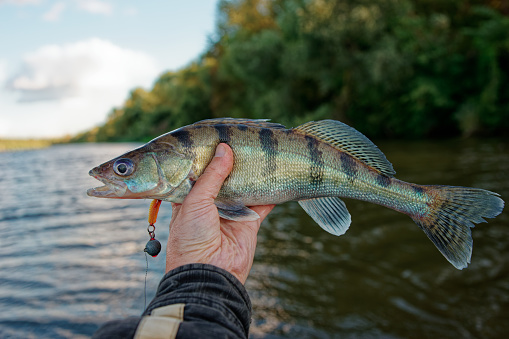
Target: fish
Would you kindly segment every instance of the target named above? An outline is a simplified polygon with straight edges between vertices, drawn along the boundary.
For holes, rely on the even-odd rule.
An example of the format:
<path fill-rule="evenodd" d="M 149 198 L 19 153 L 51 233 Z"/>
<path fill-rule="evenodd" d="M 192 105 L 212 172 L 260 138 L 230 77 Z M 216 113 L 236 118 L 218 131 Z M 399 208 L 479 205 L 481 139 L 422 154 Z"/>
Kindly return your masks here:
<path fill-rule="evenodd" d="M 344 234 L 351 225 L 351 216 L 342 198 L 351 198 L 381 205 L 410 216 L 451 264 L 459 270 L 467 267 L 471 259 L 473 242 L 471 232 L 472 227 L 500 214 L 505 206 L 499 194 L 483 189 L 455 186 L 414 184 L 397 179 L 392 165 L 378 147 L 359 131 L 339 121 L 331 120 L 311 121 L 294 128 L 287 129 L 284 125 L 264 119 L 219 118 L 204 120 L 177 129 L 162 135 L 140 147 L 121 155 L 90 170 L 89 174 L 103 183 L 103 186 L 89 189 L 87 193 L 91 197 L 122 199 L 157 199 L 181 204 L 212 158 L 219 143 L 229 144 L 234 154 L 234 164 L 231 172 L 224 182 L 215 201 L 220 217 L 231 220 L 244 221 L 256 220 L 260 217 L 249 206 L 275 204 L 296 201 L 319 226 L 329 233 L 338 236 Z"/>

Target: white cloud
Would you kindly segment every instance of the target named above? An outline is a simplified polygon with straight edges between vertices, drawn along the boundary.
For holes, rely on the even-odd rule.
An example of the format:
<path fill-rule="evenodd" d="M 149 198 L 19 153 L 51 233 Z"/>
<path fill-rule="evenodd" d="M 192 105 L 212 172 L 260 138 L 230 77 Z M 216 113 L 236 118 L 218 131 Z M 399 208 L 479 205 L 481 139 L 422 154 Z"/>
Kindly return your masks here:
<path fill-rule="evenodd" d="M 66 6 L 67 5 L 63 2 L 56 2 L 50 9 L 50 10 L 43 14 L 43 19 L 46 21 L 57 21 L 62 13 Z"/>
<path fill-rule="evenodd" d="M 97 89 L 102 90 L 131 87 L 142 83 L 146 83 L 147 79 L 153 80 L 156 70 L 155 61 L 149 56 L 143 53 L 122 48 L 104 40 L 95 38 L 62 46 L 56 45 L 50 45 L 42 47 L 24 57 L 22 68 L 17 75 L 7 82 L 8 88 L 20 92 L 20 101 L 30 101 L 58 99 L 79 95 L 86 91 Z"/>
<path fill-rule="evenodd" d="M 4 126 L 10 126 L 7 134 L 12 136 L 52 136 L 79 132 L 101 122 L 112 107 L 121 105 L 131 89 L 138 86 L 149 87 L 160 71 L 153 58 L 144 53 L 122 48 L 108 41 L 95 38 L 66 45 L 51 45 L 42 47 L 24 57 L 22 66 L 18 74 L 7 81 L 7 87 L 11 92 L 0 93 L 0 120 Z M 17 93 L 17 101 L 12 95 Z M 4 130 L 0 134 L 6 134 Z"/>
<path fill-rule="evenodd" d="M 97 0 L 78 0 L 77 2 L 78 8 L 91 13 L 98 14 L 111 14 L 113 8 L 111 4 L 103 1 Z"/>

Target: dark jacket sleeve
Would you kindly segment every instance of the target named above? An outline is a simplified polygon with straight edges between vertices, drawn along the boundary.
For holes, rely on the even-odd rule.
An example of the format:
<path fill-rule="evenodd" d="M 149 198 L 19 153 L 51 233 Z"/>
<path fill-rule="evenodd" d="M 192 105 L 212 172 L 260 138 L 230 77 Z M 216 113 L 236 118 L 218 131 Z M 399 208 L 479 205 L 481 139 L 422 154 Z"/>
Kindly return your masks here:
<path fill-rule="evenodd" d="M 215 266 L 203 264 L 191 264 L 179 267 L 167 273 L 163 278 L 155 296 L 141 317 L 135 317 L 109 322 L 104 325 L 95 333 L 93 338 L 132 338 L 145 319 L 149 318 L 166 306 L 173 305 L 180 305 L 183 312 L 179 318 L 177 338 L 198 338 L 202 337 L 223 338 L 248 338 L 251 315 L 251 303 L 248 295 L 243 285 L 232 275 L 228 272 Z"/>

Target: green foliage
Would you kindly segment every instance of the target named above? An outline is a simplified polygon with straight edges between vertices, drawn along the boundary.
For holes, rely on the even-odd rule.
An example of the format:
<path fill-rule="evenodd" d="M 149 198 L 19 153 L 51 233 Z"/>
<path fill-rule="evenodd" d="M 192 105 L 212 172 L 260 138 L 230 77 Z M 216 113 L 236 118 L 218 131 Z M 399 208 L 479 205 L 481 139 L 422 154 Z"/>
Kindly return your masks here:
<path fill-rule="evenodd" d="M 178 127 L 206 118 L 228 116 L 232 117 L 267 118 L 292 126 L 311 120 L 334 119 L 344 121 L 372 137 L 395 137 L 412 138 L 480 134 L 507 133 L 509 125 L 509 8 L 494 0 L 224 0 L 219 3 L 217 38 L 198 61 L 179 71 L 162 74 L 151 90 L 135 89 L 122 107 L 113 109 L 105 125 L 79 136 L 74 140 L 146 140 Z"/>

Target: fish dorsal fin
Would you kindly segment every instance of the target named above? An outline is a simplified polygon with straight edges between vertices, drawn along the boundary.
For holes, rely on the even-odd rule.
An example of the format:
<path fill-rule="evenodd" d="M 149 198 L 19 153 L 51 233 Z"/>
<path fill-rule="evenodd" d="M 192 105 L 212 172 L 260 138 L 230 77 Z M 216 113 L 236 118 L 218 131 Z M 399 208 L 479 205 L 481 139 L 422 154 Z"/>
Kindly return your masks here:
<path fill-rule="evenodd" d="M 232 118 L 217 118 L 213 119 L 209 119 L 198 121 L 190 126 L 207 125 L 223 124 L 236 125 L 242 125 L 262 128 L 285 129 L 287 128 L 285 126 L 278 123 L 269 122 L 270 119 L 254 119 Z"/>
<path fill-rule="evenodd" d="M 347 153 L 368 165 L 381 173 L 390 177 L 394 176 L 395 172 L 392 165 L 378 147 L 365 136 L 355 129 L 341 122 L 333 120 L 323 120 L 321 121 L 312 121 L 299 126 L 293 129 L 318 138 L 323 141 L 340 150 Z"/>

